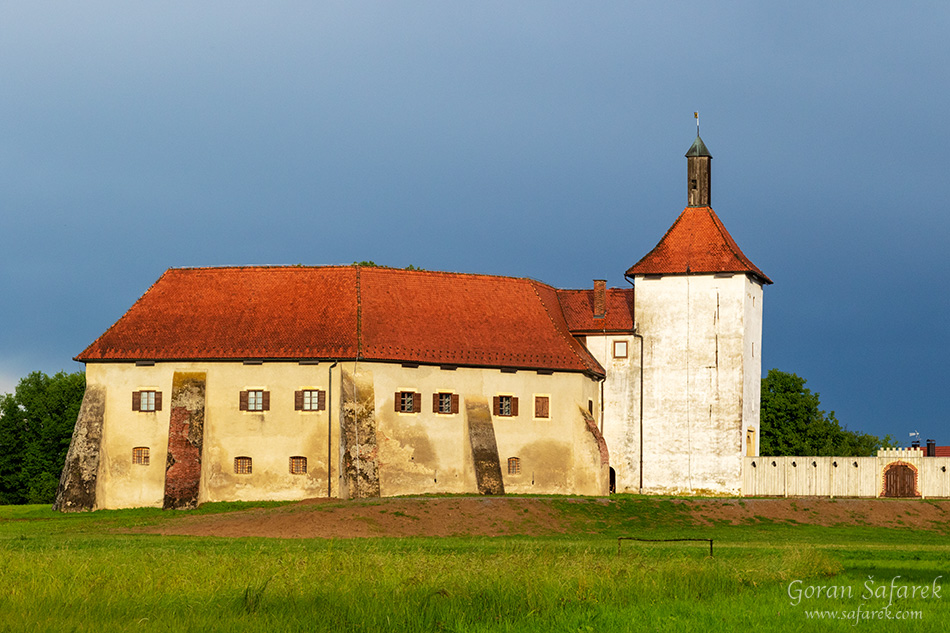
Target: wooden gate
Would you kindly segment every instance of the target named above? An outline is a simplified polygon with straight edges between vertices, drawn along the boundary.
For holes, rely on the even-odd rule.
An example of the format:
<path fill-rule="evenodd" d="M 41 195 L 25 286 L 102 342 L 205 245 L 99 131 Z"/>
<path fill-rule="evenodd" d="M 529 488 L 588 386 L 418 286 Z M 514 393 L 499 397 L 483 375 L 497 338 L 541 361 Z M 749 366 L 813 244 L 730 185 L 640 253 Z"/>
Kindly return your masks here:
<path fill-rule="evenodd" d="M 914 497 L 919 496 L 916 490 L 916 473 L 909 465 L 898 463 L 889 465 L 886 470 L 884 476 L 884 497 Z"/>

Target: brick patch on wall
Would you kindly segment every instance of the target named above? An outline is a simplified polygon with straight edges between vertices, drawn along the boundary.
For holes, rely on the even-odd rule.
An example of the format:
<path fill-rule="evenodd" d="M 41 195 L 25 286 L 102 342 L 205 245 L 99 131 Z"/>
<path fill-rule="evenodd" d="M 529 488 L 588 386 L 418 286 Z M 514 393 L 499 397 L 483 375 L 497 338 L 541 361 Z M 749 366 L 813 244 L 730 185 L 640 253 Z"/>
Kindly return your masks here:
<path fill-rule="evenodd" d="M 205 405 L 205 372 L 174 372 L 173 381 L 166 467 L 164 500 L 163 505 L 164 509 L 193 508 L 197 506 L 200 483 Z"/>

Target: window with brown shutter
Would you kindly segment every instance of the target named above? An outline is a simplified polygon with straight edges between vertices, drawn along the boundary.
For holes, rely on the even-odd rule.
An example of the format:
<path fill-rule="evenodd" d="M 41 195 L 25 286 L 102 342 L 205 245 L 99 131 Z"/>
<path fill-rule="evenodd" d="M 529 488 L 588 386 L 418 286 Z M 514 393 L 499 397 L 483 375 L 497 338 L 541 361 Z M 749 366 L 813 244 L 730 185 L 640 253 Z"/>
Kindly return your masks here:
<path fill-rule="evenodd" d="M 239 406 L 241 411 L 268 411 L 270 402 L 270 392 L 262 390 L 248 390 L 240 392 Z"/>
<path fill-rule="evenodd" d="M 441 392 L 433 394 L 433 412 L 441 414 L 457 414 L 459 410 L 459 398 L 458 394 L 447 392 Z"/>
<path fill-rule="evenodd" d="M 326 392 L 322 390 L 307 389 L 309 390 L 303 390 L 295 391 L 295 410 L 302 411 L 312 411 L 325 410 L 326 406 Z"/>
<path fill-rule="evenodd" d="M 520 458 L 516 457 L 511 457 L 507 459 L 508 469 L 508 474 L 510 475 L 521 474 L 521 469 Z"/>
<path fill-rule="evenodd" d="M 402 391 L 400 392 L 395 392 L 394 399 L 394 409 L 396 412 L 409 413 L 417 413 L 421 412 L 421 408 L 422 394 L 409 391 Z"/>
<path fill-rule="evenodd" d="M 132 410 L 142 412 L 152 412 L 161 411 L 162 407 L 162 392 L 150 390 L 132 392 Z"/>
<path fill-rule="evenodd" d="M 535 418 L 549 418 L 549 396 L 535 396 Z"/>
<path fill-rule="evenodd" d="M 493 414 L 497 416 L 506 417 L 513 417 L 518 415 L 518 398 L 510 395 L 502 395 L 493 397 Z"/>

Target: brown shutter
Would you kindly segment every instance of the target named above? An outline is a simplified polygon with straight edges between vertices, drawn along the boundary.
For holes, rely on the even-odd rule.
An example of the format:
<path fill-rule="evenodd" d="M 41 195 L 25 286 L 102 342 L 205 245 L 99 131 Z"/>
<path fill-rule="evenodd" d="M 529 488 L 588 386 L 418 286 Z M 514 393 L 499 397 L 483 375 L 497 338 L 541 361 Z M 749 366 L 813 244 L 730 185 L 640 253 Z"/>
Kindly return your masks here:
<path fill-rule="evenodd" d="M 262 411 L 269 411 L 270 397 L 270 391 L 262 391 Z"/>
<path fill-rule="evenodd" d="M 242 411 L 248 411 L 248 391 L 241 391 L 239 399 L 239 409 Z"/>
<path fill-rule="evenodd" d="M 326 410 L 326 391 L 322 390 L 318 390 L 318 397 L 317 410 Z"/>
<path fill-rule="evenodd" d="M 512 397 L 511 400 L 511 415 L 514 416 L 518 416 L 518 398 L 516 397 Z"/>
<path fill-rule="evenodd" d="M 401 411 L 401 392 L 396 391 L 394 397 L 394 411 L 398 412 Z"/>
<path fill-rule="evenodd" d="M 440 393 L 434 393 L 432 400 L 432 413 L 439 413 L 439 405 Z"/>
<path fill-rule="evenodd" d="M 414 393 L 413 398 L 413 413 L 417 413 L 421 412 L 421 402 L 422 398 L 421 393 Z"/>
<path fill-rule="evenodd" d="M 162 392 L 158 390 L 155 394 L 155 411 L 162 411 Z"/>
<path fill-rule="evenodd" d="M 459 411 L 459 394 L 452 394 L 451 399 L 451 409 L 453 414 L 457 414 Z"/>
<path fill-rule="evenodd" d="M 535 411 L 535 418 L 549 418 L 549 397 L 545 396 L 536 396 Z"/>
<path fill-rule="evenodd" d="M 294 392 L 294 403 L 295 411 L 303 410 L 304 397 L 304 393 L 301 389 Z"/>
<path fill-rule="evenodd" d="M 493 396 L 493 415 L 500 416 L 500 396 Z"/>
<path fill-rule="evenodd" d="M 134 391 L 132 393 L 132 411 L 140 411 L 140 392 Z"/>

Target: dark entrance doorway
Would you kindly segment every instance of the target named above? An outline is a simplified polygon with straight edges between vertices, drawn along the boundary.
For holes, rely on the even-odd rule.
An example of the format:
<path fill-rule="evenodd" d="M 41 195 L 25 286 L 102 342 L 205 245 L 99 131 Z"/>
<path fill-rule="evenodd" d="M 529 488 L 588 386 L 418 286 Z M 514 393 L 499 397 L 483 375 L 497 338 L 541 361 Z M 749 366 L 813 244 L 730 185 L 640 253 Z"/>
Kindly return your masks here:
<path fill-rule="evenodd" d="M 888 466 L 884 476 L 884 497 L 914 497 L 918 496 L 915 483 L 915 472 L 911 467 L 905 464 L 893 464 Z"/>
<path fill-rule="evenodd" d="M 609 493 L 613 495 L 616 491 L 616 473 L 614 468 L 610 466 L 609 471 Z"/>

